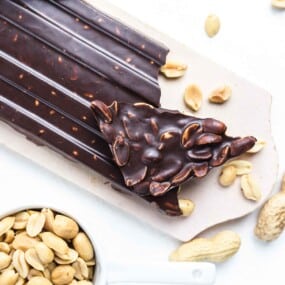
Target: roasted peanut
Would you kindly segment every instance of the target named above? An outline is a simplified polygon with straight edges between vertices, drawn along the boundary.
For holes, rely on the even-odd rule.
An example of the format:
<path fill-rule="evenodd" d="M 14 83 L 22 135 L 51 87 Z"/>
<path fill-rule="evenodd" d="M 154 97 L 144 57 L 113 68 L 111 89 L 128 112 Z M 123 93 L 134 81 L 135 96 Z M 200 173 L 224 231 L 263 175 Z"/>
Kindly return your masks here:
<path fill-rule="evenodd" d="M 26 232 L 23 232 L 23 233 L 16 235 L 16 236 L 12 244 L 12 246 L 14 249 L 18 249 L 26 251 L 28 249 L 35 246 L 38 242 L 39 241 L 35 238 L 32 238 L 28 236 Z"/>
<path fill-rule="evenodd" d="M 45 244 L 50 248 L 57 252 L 62 254 L 66 254 L 68 251 L 68 246 L 66 242 L 61 238 L 50 232 L 44 232 L 40 234 L 40 236 Z"/>
<path fill-rule="evenodd" d="M 260 187 L 255 180 L 250 174 L 246 174 L 241 176 L 241 187 L 244 197 L 250 200 L 257 201 L 259 201 L 261 198 L 261 192 Z"/>
<path fill-rule="evenodd" d="M 272 0 L 271 3 L 274 8 L 283 9 L 285 9 L 285 0 Z"/>
<path fill-rule="evenodd" d="M 237 174 L 237 168 L 232 165 L 230 165 L 223 168 L 221 174 L 219 178 L 219 182 L 222 186 L 227 187 L 231 185 L 235 181 Z"/>
<path fill-rule="evenodd" d="M 0 252 L 5 252 L 3 253 L 9 254 L 9 253 L 11 249 L 8 243 L 2 242 L 0 242 Z"/>
<path fill-rule="evenodd" d="M 43 208 L 41 211 L 45 216 L 45 220 L 44 229 L 48 231 L 53 232 L 54 215 L 53 211 L 47 208 Z"/>
<path fill-rule="evenodd" d="M 36 276 L 36 277 L 31 278 L 27 284 L 28 285 L 53 285 L 49 280 L 43 277 Z"/>
<path fill-rule="evenodd" d="M 192 200 L 186 199 L 179 199 L 179 208 L 181 209 L 183 217 L 184 216 L 190 216 L 194 210 L 195 206 L 195 205 Z"/>
<path fill-rule="evenodd" d="M 34 247 L 37 254 L 39 258 L 44 265 L 48 264 L 52 262 L 54 258 L 54 254 L 52 250 L 45 244 L 42 242 L 38 242 Z"/>
<path fill-rule="evenodd" d="M 259 215 L 255 229 L 255 234 L 260 240 L 270 241 L 278 238 L 282 232 L 285 226 L 285 176 L 284 174 L 281 186 L 281 191 L 272 196 L 269 200 L 265 203 L 260 211 Z"/>
<path fill-rule="evenodd" d="M 72 219 L 63 215 L 59 215 L 59 214 L 55 216 L 54 225 L 54 232 L 60 237 L 66 239 L 72 239 L 78 234 L 79 230 L 79 228 L 76 222 Z"/>
<path fill-rule="evenodd" d="M 74 268 L 72 266 L 66 265 L 59 265 L 53 270 L 51 274 L 51 278 L 52 282 L 56 285 L 64 285 L 69 283 L 73 280 L 75 272 Z"/>
<path fill-rule="evenodd" d="M 168 62 L 160 68 L 160 72 L 167 78 L 178 78 L 184 75 L 186 71 L 187 67 L 187 65 L 176 62 Z"/>
<path fill-rule="evenodd" d="M 38 277 L 36 276 L 43 277 L 44 277 L 42 272 L 38 270 L 34 269 L 31 269 L 28 274 L 27 279 L 29 280 L 33 278 L 34 277 Z"/>
<path fill-rule="evenodd" d="M 208 36 L 211 37 L 215 36 L 219 31 L 220 29 L 220 20 L 218 16 L 212 14 L 208 16 L 205 21 L 205 30 Z"/>
<path fill-rule="evenodd" d="M 15 273 L 15 271 L 10 269 L 6 269 L 8 270 L 4 270 L 0 275 L 0 284 L 7 285 L 15 285 L 17 281 L 18 277 L 18 273 Z"/>
<path fill-rule="evenodd" d="M 0 270 L 2 270 L 6 268 L 10 265 L 11 261 L 11 256 L 10 256 L 7 254 L 3 252 L 0 252 Z"/>
<path fill-rule="evenodd" d="M 202 93 L 200 89 L 197 85 L 193 84 L 187 87 L 184 92 L 184 101 L 187 107 L 194 111 L 198 111 L 201 107 L 202 103 Z"/>
<path fill-rule="evenodd" d="M 21 250 L 16 250 L 13 255 L 12 259 L 12 263 L 14 267 L 19 274 L 22 278 L 26 278 L 28 276 L 29 268 L 29 267 L 25 259 L 25 255 L 23 251 Z"/>
<path fill-rule="evenodd" d="M 31 215 L 28 220 L 26 229 L 27 233 L 30 237 L 34 237 L 38 235 L 42 230 L 44 226 L 45 222 L 45 216 L 43 213 L 37 212 Z"/>
<path fill-rule="evenodd" d="M 89 239 L 86 235 L 85 233 L 81 232 L 73 239 L 73 245 L 75 249 L 78 253 L 80 257 L 81 257 L 86 261 L 90 260 L 94 258 L 94 253 L 92 245 Z"/>
<path fill-rule="evenodd" d="M 44 271 L 44 266 L 39 258 L 35 249 L 36 248 L 29 248 L 25 253 L 25 258 L 28 264 L 31 266 L 35 269 L 39 271 Z"/>
<path fill-rule="evenodd" d="M 210 103 L 220 104 L 224 103 L 229 100 L 230 96 L 231 98 L 232 91 L 230 87 L 226 85 L 223 86 L 218 88 L 211 92 L 210 96 L 208 98 Z"/>
<path fill-rule="evenodd" d="M 28 212 L 26 211 L 22 211 L 24 212 L 17 213 L 15 216 L 15 221 L 13 227 L 13 229 L 18 230 L 25 229 L 29 218 L 30 216 Z"/>
<path fill-rule="evenodd" d="M 3 243 L 4 242 L 10 244 L 12 241 L 13 243 L 14 237 L 15 239 L 15 234 L 14 230 L 11 230 L 11 229 L 7 231 L 4 235 Z"/>
<path fill-rule="evenodd" d="M 15 219 L 15 217 L 7 217 L 5 218 L 0 221 L 0 236 L 1 236 L 11 229 L 13 226 Z"/>
<path fill-rule="evenodd" d="M 182 245 L 177 249 L 170 255 L 170 261 L 201 261 L 220 262 L 224 261 L 236 253 L 240 247 L 241 242 L 239 235 L 231 231 L 223 231 L 210 238 L 197 238 L 193 240 Z"/>
<path fill-rule="evenodd" d="M 230 166 L 234 166 L 236 169 L 236 175 L 240 175 L 249 174 L 252 170 L 252 165 L 249 161 L 243 160 L 233 160 L 224 164 L 223 169 L 226 167 Z"/>

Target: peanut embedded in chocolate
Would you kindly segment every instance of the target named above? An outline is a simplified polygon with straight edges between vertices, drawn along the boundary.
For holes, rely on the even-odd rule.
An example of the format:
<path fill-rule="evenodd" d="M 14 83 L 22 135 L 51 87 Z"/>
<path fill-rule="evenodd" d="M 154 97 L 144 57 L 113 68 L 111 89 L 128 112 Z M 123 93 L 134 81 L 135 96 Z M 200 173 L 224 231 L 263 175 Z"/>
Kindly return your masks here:
<path fill-rule="evenodd" d="M 225 135 L 226 128 L 225 124 L 217 120 L 209 118 L 203 119 L 185 115 L 179 112 L 154 107 L 145 103 L 119 103 L 115 101 L 109 107 L 100 101 L 93 101 L 91 106 L 100 129 L 109 145 L 113 154 L 114 160 L 120 168 L 126 185 L 136 193 L 142 196 L 162 196 L 167 192 L 194 177 L 202 179 L 214 167 L 224 164 L 228 159 L 240 155 L 252 147 L 256 141 L 255 137 L 235 138 Z"/>

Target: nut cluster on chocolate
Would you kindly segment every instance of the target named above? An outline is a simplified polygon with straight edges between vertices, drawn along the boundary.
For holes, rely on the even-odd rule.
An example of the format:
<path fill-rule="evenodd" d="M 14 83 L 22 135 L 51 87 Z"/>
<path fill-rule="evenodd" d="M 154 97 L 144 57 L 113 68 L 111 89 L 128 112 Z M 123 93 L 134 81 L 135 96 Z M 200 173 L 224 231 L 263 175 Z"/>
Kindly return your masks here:
<path fill-rule="evenodd" d="M 203 119 L 185 115 L 179 112 L 154 107 L 145 103 L 119 103 L 115 101 L 109 107 L 101 101 L 92 101 L 92 107 L 100 129 L 109 145 L 113 154 L 115 162 L 120 168 L 127 186 L 132 188 L 135 193 L 144 196 L 148 195 L 157 196 L 163 195 L 175 186 L 177 186 L 194 177 L 201 178 L 205 176 L 211 168 L 221 165 L 231 158 L 239 155 L 250 149 L 254 145 L 256 140 L 254 137 L 236 138 L 230 137 L 225 134 L 226 128 L 225 124 L 217 120 L 209 118 Z"/>

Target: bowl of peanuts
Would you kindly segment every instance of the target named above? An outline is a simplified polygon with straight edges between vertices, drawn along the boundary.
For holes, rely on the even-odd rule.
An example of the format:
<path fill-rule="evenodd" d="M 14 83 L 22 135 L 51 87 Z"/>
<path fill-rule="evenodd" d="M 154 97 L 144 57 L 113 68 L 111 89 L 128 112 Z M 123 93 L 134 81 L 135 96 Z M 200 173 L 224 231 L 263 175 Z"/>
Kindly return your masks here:
<path fill-rule="evenodd" d="M 32 285 L 61 285 L 65 284 L 76 285 L 90 285 L 94 284 L 95 276 L 97 270 L 95 250 L 94 243 L 75 219 L 68 215 L 53 209 L 33 207 L 23 208 L 4 214 L 0 220 L 0 284 L 13 285 L 19 285 L 23 284 Z M 96 283 L 100 284 L 99 276 Z"/>
<path fill-rule="evenodd" d="M 133 283 L 154 284 L 208 285 L 213 284 L 215 277 L 215 265 L 204 262 L 158 262 L 139 260 L 125 260 L 113 261 L 107 260 L 103 253 L 104 249 L 100 246 L 101 242 L 86 230 L 87 226 L 82 219 L 78 220 L 64 211 L 48 207 L 18 207 L 17 209 L 8 211 L 0 215 L 0 284 L 7 285 L 104 285 Z"/>

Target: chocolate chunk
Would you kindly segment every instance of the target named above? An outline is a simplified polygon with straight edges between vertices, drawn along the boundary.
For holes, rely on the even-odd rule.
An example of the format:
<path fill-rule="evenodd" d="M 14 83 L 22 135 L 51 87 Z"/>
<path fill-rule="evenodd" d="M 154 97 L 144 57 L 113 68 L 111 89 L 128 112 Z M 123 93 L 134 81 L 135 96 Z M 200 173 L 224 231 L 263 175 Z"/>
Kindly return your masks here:
<path fill-rule="evenodd" d="M 94 112 L 95 117 L 105 138 L 110 144 L 111 147 L 119 139 L 122 145 L 127 144 L 129 149 L 128 156 L 128 161 L 124 160 L 124 164 L 118 163 L 127 185 L 134 186 L 133 191 L 140 195 L 151 196 L 160 196 L 164 195 L 174 187 L 179 185 L 194 177 L 201 178 L 205 176 L 213 167 L 220 166 L 232 157 L 242 154 L 253 146 L 256 140 L 254 137 L 236 138 L 225 135 L 226 128 L 225 124 L 212 118 L 202 119 L 185 115 L 177 111 L 173 111 L 154 107 L 144 103 L 116 103 L 116 112 L 112 112 L 112 107 L 108 107 L 100 101 L 93 101 L 91 107 Z M 111 119 L 106 121 L 102 119 L 107 107 L 111 113 Z M 132 178 L 142 172 L 140 179 Z M 133 149 L 133 145 L 139 145 L 140 148 Z M 153 122 L 155 122 L 157 128 L 153 129 Z M 137 182 L 129 185 L 129 180 Z M 108 132 L 105 131 L 108 125 Z M 117 158 L 115 155 L 115 160 L 117 163 Z"/>

